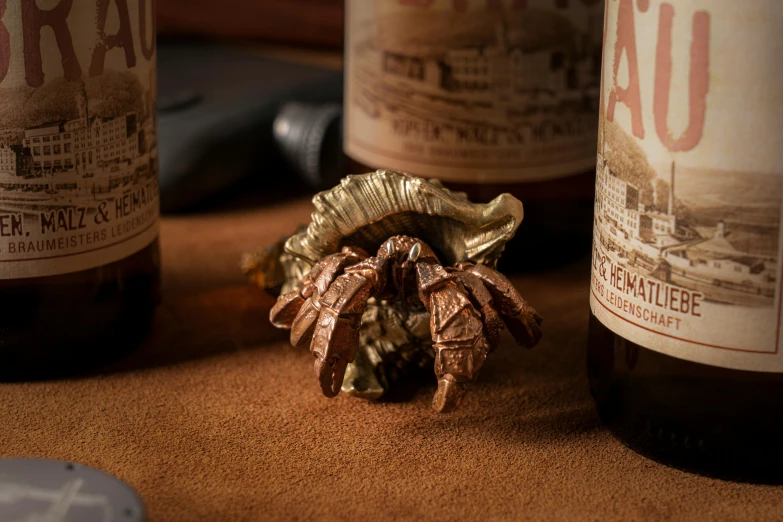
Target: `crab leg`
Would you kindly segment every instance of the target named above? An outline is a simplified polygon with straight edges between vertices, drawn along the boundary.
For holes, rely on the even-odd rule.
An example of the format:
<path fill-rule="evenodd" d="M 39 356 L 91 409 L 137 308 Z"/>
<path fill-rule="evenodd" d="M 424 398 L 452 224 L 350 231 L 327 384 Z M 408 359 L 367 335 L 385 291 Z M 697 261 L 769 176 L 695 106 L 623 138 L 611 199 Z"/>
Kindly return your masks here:
<path fill-rule="evenodd" d="M 310 289 L 306 287 L 299 290 L 295 290 L 286 294 L 280 295 L 270 311 L 270 321 L 275 328 L 286 329 L 290 329 L 296 317 L 307 298 L 304 295 L 305 288 Z"/>
<path fill-rule="evenodd" d="M 458 407 L 469 383 L 475 379 L 491 346 L 485 334 L 481 316 L 474 307 L 467 292 L 462 285 L 457 285 L 457 278 L 435 263 L 425 261 L 416 264 L 417 278 L 422 301 L 431 315 L 430 325 L 436 357 L 435 364 L 435 372 L 438 379 L 438 388 L 432 403 L 434 409 L 440 412 L 450 412 Z"/>
<path fill-rule="evenodd" d="M 478 277 L 492 295 L 496 307 L 499 311 L 507 327 L 519 344 L 531 348 L 537 343 L 542 334 L 540 327 L 543 318 L 531 307 L 525 301 L 507 278 L 498 272 L 483 265 L 459 264 L 457 268 Z"/>
<path fill-rule="evenodd" d="M 485 333 L 490 346 L 490 351 L 494 350 L 499 343 L 500 333 L 505 327 L 503 321 L 497 311 L 495 310 L 492 295 L 480 279 L 472 273 L 455 271 L 453 273 L 466 290 L 476 308 L 481 314 L 485 328 Z"/>
<path fill-rule="evenodd" d="M 314 368 L 323 393 L 328 397 L 334 397 L 340 391 L 348 364 L 354 360 L 359 342 L 359 330 L 367 299 L 377 294 L 383 288 L 386 280 L 385 273 L 388 262 L 387 258 L 370 258 L 363 262 L 345 269 L 345 273 L 337 277 L 320 300 L 320 312 L 315 326 L 310 349 L 316 357 Z"/>
<path fill-rule="evenodd" d="M 311 338 L 320 307 L 318 302 L 336 276 L 347 266 L 357 263 L 366 258 L 367 254 L 362 249 L 345 247 L 341 252 L 326 257 L 317 263 L 303 279 L 303 285 L 301 289 L 280 296 L 270 312 L 270 320 L 277 328 L 291 329 L 291 342 L 295 347 Z"/>

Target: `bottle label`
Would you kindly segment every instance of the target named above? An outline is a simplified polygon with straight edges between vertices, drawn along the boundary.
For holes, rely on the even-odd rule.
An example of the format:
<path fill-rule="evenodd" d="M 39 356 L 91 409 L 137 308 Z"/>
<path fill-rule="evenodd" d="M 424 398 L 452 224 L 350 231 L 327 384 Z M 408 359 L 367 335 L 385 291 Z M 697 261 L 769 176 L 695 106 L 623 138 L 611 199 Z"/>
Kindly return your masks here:
<path fill-rule="evenodd" d="M 750 371 L 783 372 L 783 338 L 781 330 L 781 204 L 783 197 L 783 97 L 783 71 L 774 65 L 783 49 L 783 12 L 779 0 L 739 2 L 732 0 L 610 0 L 608 4 L 599 136 L 590 309 L 606 327 L 635 343 L 675 357 L 709 365 Z"/>
<path fill-rule="evenodd" d="M 0 0 L 0 280 L 61 274 L 92 268 L 122 259 L 146 247 L 157 237 L 158 206 L 157 161 L 155 126 L 155 0 Z"/>
<path fill-rule="evenodd" d="M 584 172 L 594 167 L 595 124 L 599 94 L 603 0 L 347 0 L 346 5 L 346 76 L 344 146 L 349 157 L 376 168 L 391 168 L 450 181 L 508 183 L 547 180 Z"/>

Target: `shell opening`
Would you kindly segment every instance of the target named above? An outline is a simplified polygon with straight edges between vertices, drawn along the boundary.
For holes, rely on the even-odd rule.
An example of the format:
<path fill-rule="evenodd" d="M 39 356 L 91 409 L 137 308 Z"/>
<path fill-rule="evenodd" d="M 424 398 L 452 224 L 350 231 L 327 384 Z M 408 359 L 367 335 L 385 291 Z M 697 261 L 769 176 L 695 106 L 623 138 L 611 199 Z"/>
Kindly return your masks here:
<path fill-rule="evenodd" d="M 509 216 L 487 227 L 475 227 L 445 216 L 435 216 L 414 212 L 404 212 L 377 221 L 342 239 L 341 246 L 358 246 L 365 249 L 373 255 L 389 237 L 402 234 L 420 239 L 430 246 L 444 265 L 452 265 L 467 259 L 473 259 L 479 256 L 494 259 L 501 255 L 508 237 L 516 227 L 514 218 Z M 492 242 L 491 237 L 497 237 L 496 241 Z"/>

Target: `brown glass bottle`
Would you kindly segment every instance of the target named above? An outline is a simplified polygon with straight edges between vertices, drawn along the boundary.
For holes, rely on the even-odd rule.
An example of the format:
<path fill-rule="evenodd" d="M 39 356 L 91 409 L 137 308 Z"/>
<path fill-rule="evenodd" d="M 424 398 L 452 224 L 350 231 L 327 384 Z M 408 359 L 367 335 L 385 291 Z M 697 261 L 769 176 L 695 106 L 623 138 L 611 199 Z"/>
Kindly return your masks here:
<path fill-rule="evenodd" d="M 612 332 L 591 314 L 587 357 L 591 391 L 602 419 L 618 438 L 633 449 L 651 458 L 673 466 L 722 478 L 758 482 L 783 483 L 783 386 L 783 374 L 734 370 L 683 360 L 645 348 Z"/>
<path fill-rule="evenodd" d="M 505 271 L 549 267 L 589 253 L 594 182 L 594 121 L 597 116 L 602 2 L 553 1 L 549 7 L 529 9 L 523 3 L 403 2 L 392 0 L 365 2 L 356 0 L 346 3 L 346 48 L 345 149 L 349 174 L 385 167 L 441 181 L 450 189 L 465 192 L 472 201 L 486 202 L 507 191 L 525 204 L 525 217 L 513 241 L 508 244 L 501 262 Z"/>
<path fill-rule="evenodd" d="M 783 483 L 783 352 L 780 347 L 781 303 L 779 236 L 783 190 L 779 141 L 783 131 L 777 94 L 783 85 L 783 75 L 762 65 L 774 47 L 772 40 L 748 37 L 753 34 L 778 35 L 777 26 L 783 11 L 773 3 L 737 4 L 729 0 L 686 0 L 640 3 L 623 0 L 608 3 L 604 57 L 603 111 L 600 118 L 587 360 L 590 387 L 601 418 L 622 442 L 644 455 L 676 467 L 726 479 L 774 483 Z M 639 34 L 656 35 L 657 41 L 637 40 Z M 758 93 L 749 104 L 744 94 L 752 91 Z M 745 132 L 721 132 L 727 125 Z"/>
<path fill-rule="evenodd" d="M 155 310 L 160 300 L 160 258 L 158 244 L 156 240 L 144 249 L 122 260 L 80 272 L 44 277 L 0 281 L 0 294 L 3 298 L 0 308 L 0 380 L 26 380 L 68 375 L 94 368 L 126 353 L 140 342 L 149 330 Z"/>
<path fill-rule="evenodd" d="M 0 380 L 37 379 L 81 372 L 119 356 L 138 343 L 148 331 L 160 296 L 160 262 L 157 236 L 158 204 L 155 117 L 155 43 L 154 0 L 118 4 L 112 10 L 107 2 L 63 2 L 48 11 L 31 2 L 22 2 L 20 9 L 4 11 L 0 44 L 6 50 L 0 58 L 0 98 L 5 109 L 0 116 L 0 355 Z"/>

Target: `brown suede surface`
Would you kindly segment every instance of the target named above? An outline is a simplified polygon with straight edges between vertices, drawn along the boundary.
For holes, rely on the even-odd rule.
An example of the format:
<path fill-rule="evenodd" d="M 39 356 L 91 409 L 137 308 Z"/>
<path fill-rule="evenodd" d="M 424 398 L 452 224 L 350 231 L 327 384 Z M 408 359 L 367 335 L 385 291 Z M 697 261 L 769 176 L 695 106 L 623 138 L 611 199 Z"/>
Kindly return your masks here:
<path fill-rule="evenodd" d="M 371 403 L 344 396 L 329 400 L 321 396 L 312 373 L 313 358 L 306 350 L 294 349 L 268 324 L 267 315 L 273 299 L 246 285 L 236 265 L 241 252 L 272 241 L 307 219 L 311 206 L 305 201 L 243 213 L 168 218 L 163 220 L 164 303 L 149 341 L 130 357 L 93 376 L 54 382 L 0 384 L 0 456 L 28 456 L 76 461 L 112 473 L 136 489 L 145 502 L 152 522 L 286 520 L 779 520 L 783 519 L 783 488 L 737 484 L 705 478 L 670 469 L 635 454 L 614 439 L 598 422 L 588 391 L 584 357 L 588 303 L 588 264 L 584 262 L 554 272 L 513 278 L 518 288 L 545 318 L 545 338 L 533 352 L 519 349 L 507 338 L 489 360 L 457 413 L 437 415 L 428 405 L 435 388 L 434 379 L 420 387 L 406 386 L 387 401 Z"/>

